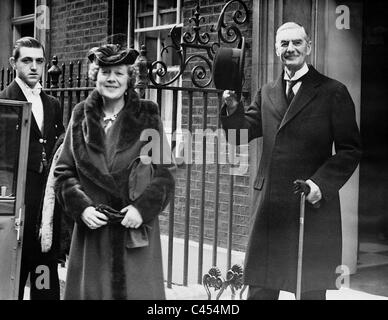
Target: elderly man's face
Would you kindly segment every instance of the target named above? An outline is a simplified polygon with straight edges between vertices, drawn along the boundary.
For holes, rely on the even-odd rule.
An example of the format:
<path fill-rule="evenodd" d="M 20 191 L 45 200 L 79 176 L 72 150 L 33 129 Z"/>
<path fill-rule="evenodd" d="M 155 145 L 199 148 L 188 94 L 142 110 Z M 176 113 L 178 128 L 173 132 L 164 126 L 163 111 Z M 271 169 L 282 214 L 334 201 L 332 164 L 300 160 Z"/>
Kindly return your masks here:
<path fill-rule="evenodd" d="M 280 59 L 284 66 L 291 70 L 295 71 L 300 69 L 304 64 L 308 56 L 311 52 L 311 42 L 307 42 L 305 33 L 303 28 L 291 28 L 289 29 L 285 29 L 278 32 L 276 43 L 276 54 Z"/>

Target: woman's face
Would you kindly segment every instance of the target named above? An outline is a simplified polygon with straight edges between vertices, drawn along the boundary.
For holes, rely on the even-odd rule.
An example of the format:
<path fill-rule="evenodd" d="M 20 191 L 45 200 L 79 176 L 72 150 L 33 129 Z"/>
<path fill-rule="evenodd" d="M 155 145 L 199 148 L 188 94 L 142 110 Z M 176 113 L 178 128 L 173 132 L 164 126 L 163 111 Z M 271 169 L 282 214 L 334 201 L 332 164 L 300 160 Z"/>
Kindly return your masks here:
<path fill-rule="evenodd" d="M 128 87 L 128 81 L 129 79 L 127 65 L 117 65 L 119 66 L 100 67 L 97 76 L 96 87 L 100 94 L 105 98 L 114 100 L 119 99 L 123 96 L 126 91 Z"/>

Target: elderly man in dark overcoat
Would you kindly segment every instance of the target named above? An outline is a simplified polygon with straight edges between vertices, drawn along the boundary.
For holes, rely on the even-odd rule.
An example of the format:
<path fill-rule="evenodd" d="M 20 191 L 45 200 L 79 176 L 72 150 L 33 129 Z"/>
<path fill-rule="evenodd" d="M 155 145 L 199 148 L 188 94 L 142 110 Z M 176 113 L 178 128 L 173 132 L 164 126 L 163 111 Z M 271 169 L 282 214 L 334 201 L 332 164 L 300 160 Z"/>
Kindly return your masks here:
<path fill-rule="evenodd" d="M 280 290 L 296 292 L 299 227 L 299 197 L 293 193 L 293 182 L 298 179 L 304 179 L 311 189 L 307 197 L 302 268 L 301 299 L 325 300 L 327 289 L 336 289 L 337 267 L 341 265 L 342 248 L 341 217 L 339 191 L 350 177 L 358 165 L 361 154 L 359 130 L 356 122 L 354 103 L 345 85 L 323 75 L 305 62 L 311 51 L 311 42 L 303 26 L 290 22 L 282 25 L 278 30 L 276 36 L 276 52 L 284 67 L 283 72 L 276 81 L 266 84 L 257 92 L 255 100 L 249 107 L 245 108 L 232 91 L 225 91 L 223 96 L 225 103 L 221 111 L 221 121 L 224 129 L 248 129 L 250 140 L 263 136 L 262 156 L 254 184 L 251 230 L 245 261 L 245 284 L 249 285 L 248 299 L 260 299 L 273 300 L 278 299 Z M 314 208 L 312 204 L 320 202 L 320 208 Z"/>

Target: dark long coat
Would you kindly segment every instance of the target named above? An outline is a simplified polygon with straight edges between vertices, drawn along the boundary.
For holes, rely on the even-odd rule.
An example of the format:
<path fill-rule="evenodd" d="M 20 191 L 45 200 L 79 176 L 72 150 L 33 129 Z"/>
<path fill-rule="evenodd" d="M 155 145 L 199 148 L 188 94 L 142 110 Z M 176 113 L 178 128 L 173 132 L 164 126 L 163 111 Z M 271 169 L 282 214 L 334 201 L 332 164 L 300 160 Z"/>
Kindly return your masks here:
<path fill-rule="evenodd" d="M 176 167 L 172 164 L 156 164 L 152 180 L 141 196 L 137 198 L 133 204 L 142 215 L 143 223 L 149 226 L 149 246 L 130 249 L 126 247 L 129 230 L 120 224 L 110 224 L 94 230 L 89 229 L 80 218 L 85 207 L 106 204 L 119 211 L 130 203 L 128 187 L 129 167 L 132 161 L 138 157 L 145 142 L 140 141 L 140 135 L 144 129 L 153 129 L 162 134 L 162 127 L 157 105 L 151 101 L 139 100 L 136 93 L 132 90 L 124 107 L 114 123 L 115 128 L 108 146 L 105 139 L 106 135 L 100 123 L 102 98 L 95 89 L 86 100 L 75 107 L 66 134 L 62 150 L 55 169 L 57 195 L 67 213 L 73 217 L 75 223 L 71 245 L 65 292 L 65 299 L 161 299 L 165 298 L 158 215 L 169 202 L 174 185 L 174 179 L 171 171 Z"/>
<path fill-rule="evenodd" d="M 282 74 L 276 81 L 263 86 L 258 92 L 253 104 L 246 109 L 240 104 L 236 112 L 228 116 L 223 108 L 221 119 L 224 129 L 249 129 L 249 139 L 263 136 L 263 150 L 259 168 L 254 184 L 251 231 L 245 261 L 245 284 L 294 292 L 296 288 L 297 262 L 299 227 L 299 196 L 294 194 L 292 188 L 295 179 L 310 179 L 318 185 L 323 195 L 320 209 L 314 209 L 310 204 L 306 205 L 302 287 L 303 292 L 312 290 L 335 289 L 336 269 L 341 264 L 342 242 L 339 190 L 354 172 L 361 156 L 359 131 L 355 119 L 355 110 L 353 102 L 345 86 L 336 80 L 330 79 L 317 72 L 313 67 L 309 66 L 310 71 L 305 77 L 299 90 L 284 116 L 282 111 L 287 109 Z M 331 155 L 334 143 L 335 155 Z"/>

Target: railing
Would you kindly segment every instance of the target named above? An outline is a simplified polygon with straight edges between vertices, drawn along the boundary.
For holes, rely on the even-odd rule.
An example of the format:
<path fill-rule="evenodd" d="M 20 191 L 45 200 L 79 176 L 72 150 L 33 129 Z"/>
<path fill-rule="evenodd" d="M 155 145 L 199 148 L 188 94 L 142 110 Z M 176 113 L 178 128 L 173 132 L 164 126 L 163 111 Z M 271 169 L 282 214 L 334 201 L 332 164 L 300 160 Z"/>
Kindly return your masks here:
<path fill-rule="evenodd" d="M 10 84 L 15 77 L 15 72 L 10 68 L 6 68 L 2 67 L 0 71 L 0 91 L 2 90 Z"/>
<path fill-rule="evenodd" d="M 231 0 L 226 3 L 220 13 L 216 27 L 209 30 L 217 35 L 217 41 L 210 42 L 211 37 L 208 32 L 201 32 L 201 23 L 204 19 L 200 14 L 200 0 L 193 10 L 193 15 L 188 22 L 194 24 L 191 32 L 187 31 L 183 35 L 181 40 L 180 34 L 174 26 L 170 32 L 172 44 L 162 47 L 161 56 L 173 50 L 179 58 L 179 71 L 172 78 L 166 77 L 168 73 L 168 67 L 162 59 L 148 64 L 146 59 L 140 59 L 139 65 L 148 70 L 148 78 L 158 91 L 165 90 L 176 90 L 169 86 L 179 79 L 183 78 L 186 70 L 195 61 L 194 65 L 191 71 L 191 81 L 188 85 L 193 88 L 178 88 L 188 94 L 187 106 L 188 110 L 188 118 L 185 125 L 189 132 L 193 133 L 193 95 L 196 93 L 202 97 L 203 103 L 201 111 L 202 121 L 199 125 L 203 131 L 210 127 L 207 122 L 210 111 L 215 113 L 216 123 L 211 126 L 216 130 L 220 128 L 219 113 L 222 103 L 222 91 L 208 88 L 212 82 L 211 72 L 214 59 L 218 48 L 224 44 L 229 46 L 234 45 L 240 46 L 243 41 L 243 36 L 238 26 L 247 22 L 249 17 L 249 10 L 243 1 L 237 0 Z M 203 283 L 208 291 L 203 273 L 204 239 L 205 229 L 205 200 L 207 188 L 207 175 L 208 171 L 206 159 L 207 147 L 207 142 L 204 137 L 202 141 L 202 158 L 199 214 L 198 256 L 197 283 Z M 217 136 L 215 152 L 215 180 L 213 184 L 214 192 L 214 207 L 212 265 L 216 267 L 217 263 L 218 234 L 220 213 L 220 189 L 221 165 L 219 159 L 218 141 L 221 137 Z M 190 216 L 195 212 L 191 205 L 191 181 L 192 165 L 187 165 L 185 179 L 186 183 L 185 194 L 184 241 L 183 270 L 183 284 L 188 285 L 188 249 Z M 227 275 L 234 273 L 231 268 L 233 227 L 234 197 L 234 182 L 235 176 L 232 174 L 226 175 L 228 180 L 228 196 L 227 223 L 228 227 L 227 234 Z M 174 204 L 172 204 L 172 211 L 170 211 L 169 222 L 168 270 L 167 285 L 171 288 L 172 278 L 172 259 L 174 227 Z M 173 124 L 172 133 L 176 128 L 176 95 L 174 95 L 173 104 Z M 209 105 L 209 97 L 213 93 L 217 98 L 215 104 Z M 233 23 L 228 25 L 225 20 L 228 15 L 232 17 Z M 234 281 L 228 282 L 224 282 L 223 288 L 230 285 L 232 289 Z M 234 4 L 237 8 L 234 12 L 228 11 Z"/>
<path fill-rule="evenodd" d="M 234 265 L 232 268 L 233 226 L 235 186 L 236 175 L 230 174 L 231 163 L 220 163 L 220 136 L 216 136 L 214 142 L 214 164 L 207 163 L 208 143 L 206 137 L 202 137 L 202 163 L 198 165 L 190 162 L 179 167 L 179 174 L 184 182 L 178 185 L 168 211 L 161 216 L 162 228 L 168 235 L 167 285 L 171 289 L 173 282 L 174 235 L 174 228 L 177 224 L 184 225 L 179 235 L 184 240 L 182 261 L 183 267 L 183 285 L 187 286 L 189 282 L 189 243 L 192 238 L 198 242 L 197 282 L 204 285 L 209 298 L 211 298 L 209 287 L 220 291 L 217 298 L 230 286 L 233 298 L 236 291 L 241 290 L 240 298 L 244 289 L 241 281 L 243 272 L 241 267 Z M 165 95 L 172 96 L 171 133 L 176 133 L 177 127 L 179 106 L 187 117 L 181 126 L 191 134 L 195 129 L 209 129 L 215 131 L 220 128 L 219 113 L 222 102 L 222 91 L 209 87 L 211 83 L 211 66 L 216 50 L 223 42 L 229 45 L 241 42 L 241 33 L 236 25 L 247 22 L 248 10 L 241 0 L 232 0 L 225 4 L 216 27 L 211 30 L 218 33 L 218 42 L 209 43 L 209 36 L 205 33 L 200 34 L 200 7 L 198 2 L 191 19 L 195 24 L 193 36 L 186 31 L 181 42 L 174 36 L 175 32 L 173 27 L 171 34 L 174 45 L 170 48 L 178 51 L 181 61 L 178 74 L 170 81 L 162 81 L 168 69 L 163 61 L 147 62 L 146 48 L 142 47 L 141 53 L 136 63 L 140 72 L 136 86 L 140 95 L 155 92 L 154 97 L 162 112 L 166 106 L 162 103 Z M 87 67 L 80 62 L 59 65 L 58 59 L 55 55 L 45 71 L 44 91 L 58 98 L 63 112 L 63 123 L 67 125 L 75 104 L 86 98 L 95 85 L 87 76 Z M 177 79 L 183 77 L 185 70 L 194 59 L 201 59 L 205 66 L 195 65 L 191 73 L 191 86 L 171 86 Z M 218 262 L 218 247 L 222 241 L 227 250 L 226 265 L 226 281 L 221 277 L 221 273 L 216 266 Z M 244 14 L 239 10 L 235 11 L 233 17 L 234 24 L 228 27 L 224 20 L 225 11 L 231 3 L 236 3 L 244 8 Z M 203 271 L 204 257 L 204 246 L 206 242 L 212 245 L 211 263 L 213 267 L 205 275 Z M 9 84 L 15 76 L 12 70 L 1 68 L 0 86 L 1 90 Z M 220 237 L 220 223 L 227 224 L 226 241 Z M 199 173 L 198 185 L 193 188 L 194 173 Z M 207 52 L 207 56 L 194 52 L 198 49 Z M 195 198 L 192 193 L 199 189 L 199 195 Z M 176 148 L 176 141 L 172 141 L 172 148 Z M 198 227 L 198 234 L 190 230 Z M 243 95 L 246 99 L 249 93 L 243 91 Z M 215 195 L 210 200 L 207 194 Z M 184 189 L 183 195 L 177 192 Z M 168 49 L 163 47 L 162 53 Z M 228 35 L 229 39 L 225 38 L 224 34 Z M 193 223 L 194 218 L 199 223 Z M 178 99 L 181 95 L 182 102 Z"/>
<path fill-rule="evenodd" d="M 231 268 L 232 260 L 233 213 L 234 209 L 234 187 L 235 176 L 228 173 L 232 164 L 220 162 L 219 141 L 216 135 L 214 142 L 214 163 L 208 163 L 206 157 L 212 145 L 204 138 L 201 148 L 202 164 L 186 163 L 179 167 L 180 175 L 184 181 L 184 195 L 175 194 L 165 221 L 167 225 L 168 239 L 167 286 L 171 287 L 173 281 L 174 223 L 184 224 L 183 231 L 184 247 L 182 260 L 183 268 L 183 285 L 187 286 L 189 282 L 189 242 L 191 238 L 198 242 L 197 283 L 202 284 L 203 276 L 205 233 L 213 235 L 211 241 L 212 249 L 212 266 L 217 266 L 217 251 L 219 246 L 220 216 L 222 212 L 223 222 L 227 224 L 227 233 L 226 246 L 227 250 L 226 265 L 227 271 Z M 150 85 L 148 89 L 156 91 L 156 101 L 163 110 L 162 96 L 168 92 L 172 92 L 172 115 L 171 128 L 164 128 L 168 131 L 177 132 L 178 94 L 183 94 L 184 106 L 188 109 L 187 120 L 181 125 L 190 133 L 194 132 L 195 128 L 203 130 L 209 129 L 215 132 L 220 127 L 219 116 L 222 100 L 222 91 L 210 88 L 192 88 Z M 220 210 L 220 177 L 228 181 L 223 185 L 228 188 L 227 198 L 227 209 Z M 199 172 L 199 186 L 193 189 L 199 188 L 198 205 L 193 205 L 192 187 L 193 171 Z M 201 115 L 197 117 L 197 124 L 193 123 L 195 94 L 203 103 Z M 193 227 L 198 227 L 198 235 L 190 233 L 191 219 L 195 219 L 199 222 Z M 205 217 L 210 210 L 212 214 L 212 219 L 207 218 L 205 222 Z M 206 196 L 209 191 L 214 195 L 214 199 L 210 199 Z M 214 97 L 216 101 L 215 105 L 208 105 Z M 184 199 L 184 206 L 178 203 L 180 199 Z M 216 119 L 216 124 L 210 123 L 211 118 Z M 214 174 L 214 182 L 208 175 Z M 175 141 L 172 141 L 172 148 L 175 149 Z M 211 207 L 205 204 L 211 202 Z M 183 186 L 178 184 L 178 188 Z"/>

